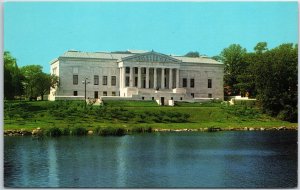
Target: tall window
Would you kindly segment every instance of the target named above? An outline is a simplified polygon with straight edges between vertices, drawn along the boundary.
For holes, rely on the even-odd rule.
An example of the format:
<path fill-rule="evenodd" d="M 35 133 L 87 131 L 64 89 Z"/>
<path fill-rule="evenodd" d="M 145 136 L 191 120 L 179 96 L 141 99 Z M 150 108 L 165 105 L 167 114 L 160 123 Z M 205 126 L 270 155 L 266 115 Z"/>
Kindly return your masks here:
<path fill-rule="evenodd" d="M 190 87 L 193 88 L 194 88 L 194 79 L 190 79 Z"/>
<path fill-rule="evenodd" d="M 97 99 L 98 99 L 98 91 L 95 91 L 94 94 L 94 98 Z"/>
<path fill-rule="evenodd" d="M 98 75 L 94 75 L 94 85 L 99 85 L 99 76 Z"/>
<path fill-rule="evenodd" d="M 187 78 L 183 78 L 183 87 L 187 87 Z"/>
<path fill-rule="evenodd" d="M 212 88 L 212 79 L 208 79 L 208 88 Z"/>
<path fill-rule="evenodd" d="M 129 74 L 130 72 L 130 67 L 126 67 L 126 73 Z"/>
<path fill-rule="evenodd" d="M 116 86 L 116 76 L 111 76 L 111 86 Z"/>
<path fill-rule="evenodd" d="M 77 96 L 78 94 L 78 92 L 77 91 L 73 91 L 73 96 Z"/>
<path fill-rule="evenodd" d="M 194 99 L 194 93 L 191 93 L 191 95 Z"/>
<path fill-rule="evenodd" d="M 103 76 L 103 85 L 107 85 L 107 76 Z"/>
<path fill-rule="evenodd" d="M 125 86 L 128 87 L 129 85 L 129 81 L 130 79 L 127 75 L 126 77 Z"/>
<path fill-rule="evenodd" d="M 73 75 L 73 85 L 78 85 L 78 75 Z"/>
<path fill-rule="evenodd" d="M 138 85 L 138 77 L 135 77 L 135 87 L 139 86 Z"/>
<path fill-rule="evenodd" d="M 103 96 L 107 96 L 107 91 L 103 91 Z"/>
<path fill-rule="evenodd" d="M 135 74 L 138 74 L 138 67 L 135 67 L 134 70 L 135 70 Z"/>

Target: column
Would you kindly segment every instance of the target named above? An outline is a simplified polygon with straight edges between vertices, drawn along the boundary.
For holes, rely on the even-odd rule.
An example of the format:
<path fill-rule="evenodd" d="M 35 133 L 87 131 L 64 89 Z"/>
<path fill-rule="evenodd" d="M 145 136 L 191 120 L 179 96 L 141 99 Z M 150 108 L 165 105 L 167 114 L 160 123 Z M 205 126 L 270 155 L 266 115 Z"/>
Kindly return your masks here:
<path fill-rule="evenodd" d="M 130 67 L 130 77 L 129 82 L 130 80 L 130 85 L 128 86 L 133 87 L 133 67 Z"/>
<path fill-rule="evenodd" d="M 138 67 L 138 88 L 141 88 L 141 67 Z"/>
<path fill-rule="evenodd" d="M 165 87 L 165 71 L 164 73 L 165 69 L 163 67 L 161 70 L 161 89 L 164 89 Z"/>
<path fill-rule="evenodd" d="M 154 79 L 153 88 L 156 89 L 157 87 L 157 70 L 158 69 L 154 68 Z"/>
<path fill-rule="evenodd" d="M 172 89 L 172 82 L 173 84 L 172 77 L 173 79 L 172 74 L 172 68 L 170 68 L 169 71 L 169 89 Z"/>
<path fill-rule="evenodd" d="M 179 69 L 176 69 L 176 88 L 179 88 Z"/>
<path fill-rule="evenodd" d="M 119 70 L 119 75 L 120 73 L 119 80 L 120 88 L 123 88 L 122 84 L 123 85 L 122 81 L 123 83 L 122 78 L 123 80 L 122 76 L 123 72 L 122 74 L 122 67 L 120 67 Z"/>
<path fill-rule="evenodd" d="M 146 67 L 146 89 L 150 88 L 149 87 L 149 67 Z"/>
<path fill-rule="evenodd" d="M 121 78 L 122 82 L 122 88 L 125 88 L 126 76 L 126 72 L 125 74 L 126 70 L 126 67 L 122 67 L 122 80 Z"/>

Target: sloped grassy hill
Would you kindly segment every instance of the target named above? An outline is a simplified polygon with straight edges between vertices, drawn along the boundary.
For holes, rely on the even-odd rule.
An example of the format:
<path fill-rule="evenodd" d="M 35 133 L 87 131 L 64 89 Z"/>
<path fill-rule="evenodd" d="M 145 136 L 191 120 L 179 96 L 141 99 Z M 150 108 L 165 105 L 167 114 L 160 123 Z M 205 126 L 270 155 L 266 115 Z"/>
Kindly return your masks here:
<path fill-rule="evenodd" d="M 261 127 L 296 126 L 297 124 L 278 120 L 261 113 L 258 109 L 253 106 L 247 106 L 243 105 L 231 106 L 219 103 L 177 103 L 175 107 L 159 106 L 154 101 L 106 101 L 103 106 L 94 106 L 88 105 L 85 110 L 83 101 L 54 101 L 56 102 L 46 101 L 28 102 L 22 101 L 4 101 L 4 129 L 22 129 L 31 130 L 38 127 L 42 128 L 57 127 L 61 128 L 72 127 L 84 127 L 92 130 L 98 127 L 124 127 L 130 129 L 140 127 L 150 127 L 153 129 L 195 129 L 211 127 L 229 128 L 232 127 Z"/>

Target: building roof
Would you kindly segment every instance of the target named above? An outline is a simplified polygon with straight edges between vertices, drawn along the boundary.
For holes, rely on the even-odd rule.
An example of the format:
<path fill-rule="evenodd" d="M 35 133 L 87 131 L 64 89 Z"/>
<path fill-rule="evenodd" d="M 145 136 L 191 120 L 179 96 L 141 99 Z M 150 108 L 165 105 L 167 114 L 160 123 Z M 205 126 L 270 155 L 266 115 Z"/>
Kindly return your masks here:
<path fill-rule="evenodd" d="M 125 58 L 128 57 L 133 56 L 137 54 L 142 54 L 147 53 L 150 51 L 136 50 L 119 51 L 111 52 L 85 52 L 73 50 L 69 50 L 59 57 L 60 58 L 83 58 L 98 59 L 113 60 L 120 61 Z M 198 63 L 217 64 L 222 64 L 222 63 L 207 57 L 191 57 L 179 56 L 167 55 L 174 59 L 176 59 L 186 63 Z"/>

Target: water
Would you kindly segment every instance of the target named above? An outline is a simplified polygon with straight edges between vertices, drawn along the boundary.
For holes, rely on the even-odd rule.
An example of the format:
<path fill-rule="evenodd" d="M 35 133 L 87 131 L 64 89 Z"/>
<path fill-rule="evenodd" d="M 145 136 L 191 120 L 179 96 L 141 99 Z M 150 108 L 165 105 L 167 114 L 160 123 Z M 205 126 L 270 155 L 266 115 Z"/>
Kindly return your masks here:
<path fill-rule="evenodd" d="M 42 140 L 34 140 L 30 137 L 4 137 L 4 186 L 9 187 L 115 187 L 137 188 L 142 187 L 146 188 L 165 187 L 174 188 L 213 187 L 217 188 L 224 187 L 250 188 L 254 187 L 267 188 L 297 187 L 297 132 L 291 131 L 283 131 L 243 132 L 234 132 L 199 133 L 195 132 L 141 134 L 121 137 L 100 137 L 96 136 L 82 137 L 71 137 L 49 138 Z"/>

